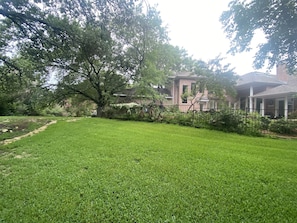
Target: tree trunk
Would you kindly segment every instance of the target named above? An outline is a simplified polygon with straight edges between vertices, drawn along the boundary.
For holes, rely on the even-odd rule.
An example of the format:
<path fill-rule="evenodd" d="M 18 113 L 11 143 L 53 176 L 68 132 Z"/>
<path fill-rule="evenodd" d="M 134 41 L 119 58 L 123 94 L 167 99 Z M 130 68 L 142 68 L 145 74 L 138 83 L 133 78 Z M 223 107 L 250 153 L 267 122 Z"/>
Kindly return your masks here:
<path fill-rule="evenodd" d="M 101 117 L 102 116 L 102 112 L 103 108 L 102 107 L 98 105 L 97 108 L 97 117 Z"/>

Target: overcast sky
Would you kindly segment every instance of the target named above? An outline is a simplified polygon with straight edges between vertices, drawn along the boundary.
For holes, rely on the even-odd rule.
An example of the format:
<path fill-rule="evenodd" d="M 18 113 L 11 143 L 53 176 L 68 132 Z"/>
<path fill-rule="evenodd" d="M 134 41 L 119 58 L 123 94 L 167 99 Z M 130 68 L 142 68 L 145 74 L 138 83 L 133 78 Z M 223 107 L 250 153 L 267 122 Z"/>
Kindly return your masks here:
<path fill-rule="evenodd" d="M 227 53 L 230 43 L 223 31 L 219 18 L 222 12 L 228 9 L 228 3 L 232 0 L 181 0 L 183 1 L 175 0 L 146 0 L 152 5 L 158 5 L 157 8 L 160 12 L 163 22 L 168 25 L 169 36 L 171 39 L 171 44 L 185 48 L 189 54 L 193 56 L 193 58 L 207 61 L 216 57 L 217 55 L 221 54 L 221 56 L 226 57 L 225 63 L 230 63 L 232 68 L 233 66 L 237 74 L 242 75 L 249 72 L 255 71 L 252 64 L 256 50 L 256 46 L 264 39 L 259 37 L 253 41 L 252 46 L 253 50 L 248 53 L 243 53 L 232 56 Z M 265 68 L 258 71 L 266 72 Z M 275 69 L 270 72 L 275 74 Z"/>

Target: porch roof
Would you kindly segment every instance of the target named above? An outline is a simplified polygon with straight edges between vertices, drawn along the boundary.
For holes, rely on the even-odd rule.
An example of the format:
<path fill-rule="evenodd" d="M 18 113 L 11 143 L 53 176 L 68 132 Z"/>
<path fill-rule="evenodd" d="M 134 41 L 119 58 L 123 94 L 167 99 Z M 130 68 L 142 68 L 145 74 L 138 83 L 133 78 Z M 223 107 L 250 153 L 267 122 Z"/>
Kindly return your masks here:
<path fill-rule="evenodd" d="M 271 75 L 266 73 L 258 72 L 250 72 L 240 77 L 237 83 L 236 88 L 239 89 L 249 88 L 251 86 L 249 85 L 258 86 L 276 86 L 284 84 L 285 83 L 277 79 L 275 75 Z"/>
<path fill-rule="evenodd" d="M 260 93 L 254 95 L 253 97 L 256 98 L 263 98 L 280 97 L 284 97 L 282 96 L 297 94 L 297 78 L 293 80 L 292 80 L 287 84 L 283 84 L 283 85 L 272 88 Z"/>
<path fill-rule="evenodd" d="M 198 79 L 202 77 L 200 76 L 199 76 L 190 72 L 179 72 L 175 74 L 174 75 L 169 77 L 171 79 L 178 80 L 182 79 L 189 80 L 198 80 Z"/>

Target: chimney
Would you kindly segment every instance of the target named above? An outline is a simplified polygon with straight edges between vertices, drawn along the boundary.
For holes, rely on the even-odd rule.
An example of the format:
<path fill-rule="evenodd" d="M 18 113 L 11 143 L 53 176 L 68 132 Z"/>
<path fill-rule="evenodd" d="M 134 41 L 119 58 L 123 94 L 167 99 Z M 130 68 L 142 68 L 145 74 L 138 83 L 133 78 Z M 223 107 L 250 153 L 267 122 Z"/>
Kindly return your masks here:
<path fill-rule="evenodd" d="M 288 82 L 289 76 L 287 72 L 286 65 L 284 64 L 278 64 L 276 67 L 276 75 L 277 79 L 284 82 Z"/>

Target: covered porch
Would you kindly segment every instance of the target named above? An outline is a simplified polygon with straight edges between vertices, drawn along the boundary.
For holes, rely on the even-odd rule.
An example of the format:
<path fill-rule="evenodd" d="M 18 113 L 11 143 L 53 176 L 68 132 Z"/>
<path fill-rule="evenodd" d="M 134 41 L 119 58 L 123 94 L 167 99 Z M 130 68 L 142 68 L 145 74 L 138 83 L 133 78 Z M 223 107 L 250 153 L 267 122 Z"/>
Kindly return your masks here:
<path fill-rule="evenodd" d="M 250 101 L 255 102 L 253 103 L 258 104 L 259 110 L 261 115 L 263 116 L 267 116 L 273 118 L 284 118 L 287 120 L 290 114 L 297 111 L 297 87 L 293 85 L 283 85 L 278 87 L 277 87 L 254 95 L 250 97 Z"/>

